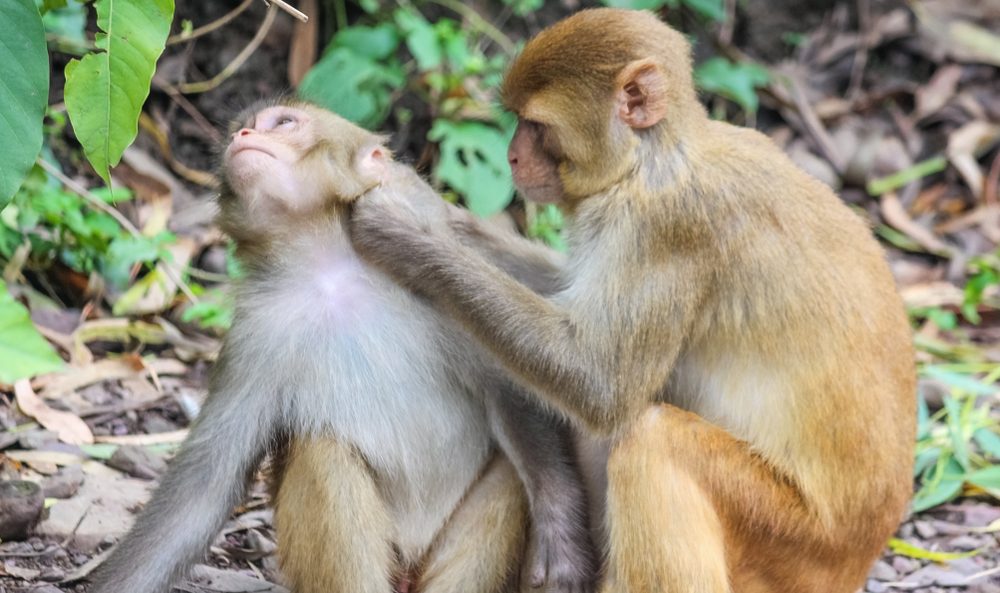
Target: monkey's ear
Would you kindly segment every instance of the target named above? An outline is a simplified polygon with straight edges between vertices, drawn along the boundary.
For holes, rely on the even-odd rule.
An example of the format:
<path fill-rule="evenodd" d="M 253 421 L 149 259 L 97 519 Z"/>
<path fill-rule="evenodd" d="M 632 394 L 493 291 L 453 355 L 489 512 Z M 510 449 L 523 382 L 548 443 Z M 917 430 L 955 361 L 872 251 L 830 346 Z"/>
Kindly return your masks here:
<path fill-rule="evenodd" d="M 634 61 L 625 66 L 617 77 L 617 90 L 616 99 L 619 117 L 626 125 L 636 129 L 648 128 L 656 124 L 666 116 L 667 108 L 667 93 L 665 77 L 661 69 L 653 60 L 647 58 Z"/>
<path fill-rule="evenodd" d="M 392 157 L 390 151 L 380 142 L 374 142 L 365 145 L 359 150 L 356 159 L 356 165 L 360 174 L 365 177 L 381 181 L 385 178 L 388 164 Z"/>

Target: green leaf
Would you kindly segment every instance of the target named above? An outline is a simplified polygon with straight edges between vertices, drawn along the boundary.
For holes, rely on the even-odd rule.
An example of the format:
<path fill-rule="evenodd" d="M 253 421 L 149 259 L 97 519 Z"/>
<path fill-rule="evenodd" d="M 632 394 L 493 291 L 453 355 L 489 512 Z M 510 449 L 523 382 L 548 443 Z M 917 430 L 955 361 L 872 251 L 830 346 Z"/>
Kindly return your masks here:
<path fill-rule="evenodd" d="M 401 70 L 393 65 L 383 65 L 346 47 L 338 47 L 326 54 L 305 76 L 298 91 L 301 96 L 337 113 L 348 120 L 370 129 L 380 125 L 388 113 L 391 104 L 392 90 L 406 82 Z"/>
<path fill-rule="evenodd" d="M 3 74 L 0 78 L 0 209 L 4 206 L 17 191 L 42 147 L 43 120 L 48 98 L 49 80 L 49 67 L 47 47 L 42 21 L 34 0 L 3 0 L 0 4 L 0 62 L 3 66 Z"/>
<path fill-rule="evenodd" d="M 970 394 L 980 396 L 992 395 L 995 391 L 995 387 L 986 384 L 972 376 L 948 370 L 935 365 L 925 365 L 921 370 L 922 375 L 936 379 L 959 391 Z"/>
<path fill-rule="evenodd" d="M 454 122 L 438 118 L 427 135 L 429 140 L 440 143 L 440 158 L 434 171 L 435 178 L 446 183 L 453 189 L 463 194 L 467 207 L 477 215 L 485 217 L 501 211 L 510 203 L 514 191 L 506 156 L 509 137 L 496 128 L 479 122 Z"/>
<path fill-rule="evenodd" d="M 995 459 L 1000 459 L 1000 436 L 988 428 L 980 428 L 973 433 L 973 438 L 984 452 Z"/>
<path fill-rule="evenodd" d="M 415 11 L 405 10 L 396 10 L 395 19 L 398 26 L 404 34 L 407 47 L 417 63 L 419 69 L 423 71 L 439 68 L 443 60 L 443 51 L 435 28 L 420 14 Z"/>
<path fill-rule="evenodd" d="M 43 14 L 43 25 L 47 33 L 51 33 L 82 46 L 87 42 L 85 31 L 87 15 L 86 7 L 81 3 L 74 0 L 70 2 L 63 0 L 57 3 L 53 3 Z"/>
<path fill-rule="evenodd" d="M 756 89 L 766 85 L 770 79 L 770 75 L 766 68 L 756 64 L 748 63 L 733 63 L 722 57 L 713 57 L 702 64 L 695 70 L 695 78 L 698 85 L 701 89 L 718 94 L 735 102 L 749 113 L 755 113 L 759 105 Z"/>
<path fill-rule="evenodd" d="M 920 512 L 944 503 L 958 496 L 962 490 L 963 483 L 962 479 L 954 480 L 949 479 L 936 482 L 925 482 L 913 498 L 912 505 L 913 512 Z"/>
<path fill-rule="evenodd" d="M 38 332 L 31 321 L 28 311 L 10 295 L 4 282 L 0 280 L 0 382 L 9 384 L 21 379 L 60 369 L 64 363 L 51 346 Z"/>
<path fill-rule="evenodd" d="M 395 28 L 390 24 L 384 23 L 374 27 L 360 26 L 348 27 L 338 32 L 334 37 L 330 47 L 342 47 L 351 49 L 355 54 L 369 58 L 376 61 L 385 60 L 395 53 L 400 43 L 400 39 Z"/>
<path fill-rule="evenodd" d="M 522 17 L 541 8 L 544 4 L 544 0 L 503 0 L 504 4 L 511 7 L 515 14 Z"/>
<path fill-rule="evenodd" d="M 725 18 L 725 12 L 722 0 L 683 0 L 683 3 L 695 12 L 715 22 L 722 22 Z"/>
<path fill-rule="evenodd" d="M 965 476 L 965 480 L 970 483 L 987 490 L 996 491 L 1000 490 L 1000 466 L 992 466 L 969 473 Z"/>
<path fill-rule="evenodd" d="M 105 182 L 109 182 L 110 168 L 118 163 L 124 151 L 136 137 L 138 118 L 148 93 L 157 58 L 162 53 L 171 23 L 174 7 L 173 0 L 97 0 L 95 4 L 98 29 L 95 44 L 99 51 L 71 61 L 66 66 L 65 102 L 74 130 L 88 160 Z"/>
<path fill-rule="evenodd" d="M 896 538 L 891 538 L 888 543 L 890 549 L 895 553 L 917 559 L 928 560 L 936 562 L 944 562 L 971 557 L 981 552 L 981 550 L 976 550 L 958 553 L 938 552 L 925 549 L 909 543 L 903 540 Z"/>

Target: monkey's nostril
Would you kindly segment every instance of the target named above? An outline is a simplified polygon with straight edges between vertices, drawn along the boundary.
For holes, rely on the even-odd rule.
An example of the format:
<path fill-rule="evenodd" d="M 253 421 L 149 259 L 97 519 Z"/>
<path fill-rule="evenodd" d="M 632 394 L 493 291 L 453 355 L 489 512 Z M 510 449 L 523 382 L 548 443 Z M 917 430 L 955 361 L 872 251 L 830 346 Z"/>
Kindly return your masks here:
<path fill-rule="evenodd" d="M 251 133 L 249 129 L 245 128 L 242 128 L 237 134 L 240 136 L 246 136 L 250 134 Z"/>

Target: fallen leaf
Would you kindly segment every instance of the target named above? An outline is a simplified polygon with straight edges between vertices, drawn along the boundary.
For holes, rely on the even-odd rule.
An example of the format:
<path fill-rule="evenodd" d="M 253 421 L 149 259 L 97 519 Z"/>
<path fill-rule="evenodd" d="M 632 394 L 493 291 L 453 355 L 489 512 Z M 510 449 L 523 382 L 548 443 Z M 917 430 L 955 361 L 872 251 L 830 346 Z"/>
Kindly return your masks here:
<path fill-rule="evenodd" d="M 990 149 L 1000 141 L 1000 125 L 978 120 L 970 122 L 954 132 L 950 135 L 946 152 L 949 160 L 962 176 L 966 184 L 977 199 L 982 198 L 984 193 L 984 175 L 976 157 Z"/>
<path fill-rule="evenodd" d="M 922 119 L 934 114 L 943 107 L 956 93 L 958 82 L 962 73 L 962 68 L 954 64 L 949 64 L 938 69 L 927 84 L 917 89 L 915 96 L 916 107 L 914 115 L 915 119 Z"/>
<path fill-rule="evenodd" d="M 95 442 L 93 435 L 87 424 L 77 416 L 71 413 L 54 409 L 48 406 L 36 393 L 27 379 L 22 379 L 14 383 L 15 396 L 19 407 L 25 414 L 36 419 L 42 426 L 57 433 L 62 441 L 71 444 L 87 444 Z"/>

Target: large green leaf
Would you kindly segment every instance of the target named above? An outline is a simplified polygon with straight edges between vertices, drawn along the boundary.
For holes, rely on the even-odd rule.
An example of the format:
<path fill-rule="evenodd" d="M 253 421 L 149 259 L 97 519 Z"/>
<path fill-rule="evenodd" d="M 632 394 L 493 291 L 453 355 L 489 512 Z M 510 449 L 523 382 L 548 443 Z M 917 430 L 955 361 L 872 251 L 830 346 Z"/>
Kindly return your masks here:
<path fill-rule="evenodd" d="M 434 171 L 435 177 L 463 195 L 468 209 L 480 216 L 490 216 L 502 210 L 510 203 L 514 191 L 507 158 L 507 147 L 509 136 L 496 128 L 479 122 L 456 122 L 440 119 L 435 121 L 428 135 L 428 139 L 440 143 L 440 159 Z"/>
<path fill-rule="evenodd" d="M 0 4 L 0 59 L 4 72 L 0 79 L 0 209 L 4 206 L 17 191 L 39 152 L 42 144 L 42 124 L 48 98 L 49 76 L 48 54 L 42 21 L 34 0 L 3 0 Z"/>
<path fill-rule="evenodd" d="M 173 0 L 96 0 L 98 29 L 95 40 L 98 51 L 68 63 L 66 67 L 65 104 L 75 132 L 89 161 L 105 181 L 109 181 L 110 168 L 118 163 L 122 154 L 135 138 L 139 115 L 148 93 L 157 58 L 162 53 L 171 23 L 174 7 Z"/>
<path fill-rule="evenodd" d="M 715 57 L 709 59 L 695 69 L 695 78 L 698 86 L 703 90 L 715 93 L 732 100 L 739 104 L 746 112 L 755 113 L 759 104 L 756 89 L 764 86 L 770 81 L 770 75 L 767 69 L 757 64 L 749 63 L 733 63 L 722 57 Z"/>
<path fill-rule="evenodd" d="M 10 295 L 4 282 L 0 280 L 0 382 L 9 384 L 19 379 L 59 369 L 63 364 L 62 360 L 54 351 L 51 346 L 36 330 L 26 309 Z"/>
<path fill-rule="evenodd" d="M 337 47 L 327 53 L 307 73 L 298 90 L 299 95 L 333 111 L 353 122 L 370 129 L 378 127 L 385 118 L 391 105 L 392 90 L 406 82 L 403 73 L 395 64 L 384 64 L 358 53 L 349 47 Z"/>

